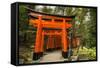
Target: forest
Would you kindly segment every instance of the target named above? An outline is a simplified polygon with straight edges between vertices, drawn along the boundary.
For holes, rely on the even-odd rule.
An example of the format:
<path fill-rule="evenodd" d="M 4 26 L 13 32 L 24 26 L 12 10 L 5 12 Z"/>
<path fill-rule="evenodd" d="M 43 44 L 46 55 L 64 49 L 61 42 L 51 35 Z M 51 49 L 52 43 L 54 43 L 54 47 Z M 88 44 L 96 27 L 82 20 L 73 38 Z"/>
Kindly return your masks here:
<path fill-rule="evenodd" d="M 59 15 L 70 16 L 75 15 L 75 16 L 74 23 L 75 21 L 74 28 L 75 33 L 74 31 L 74 33 L 75 35 L 80 37 L 80 43 L 79 47 L 75 48 L 73 48 L 73 56 L 75 58 L 74 56 L 78 56 L 78 59 L 75 61 L 86 60 L 96 60 L 96 56 L 97 42 L 96 34 L 97 36 L 97 26 L 96 28 L 97 22 L 97 10 L 96 8 L 86 7 L 73 7 L 57 6 L 37 5 L 19 5 L 19 23 L 18 21 L 19 25 L 18 24 L 19 28 L 19 63 L 22 64 L 33 63 L 32 56 L 33 49 L 35 44 L 36 33 L 37 29 L 32 26 L 32 24 L 29 24 L 29 20 L 27 19 L 29 19 L 28 12 L 26 8 L 26 7 L 30 7 L 34 10 L 40 12 Z M 39 62 L 41 61 L 37 61 L 37 63 Z"/>

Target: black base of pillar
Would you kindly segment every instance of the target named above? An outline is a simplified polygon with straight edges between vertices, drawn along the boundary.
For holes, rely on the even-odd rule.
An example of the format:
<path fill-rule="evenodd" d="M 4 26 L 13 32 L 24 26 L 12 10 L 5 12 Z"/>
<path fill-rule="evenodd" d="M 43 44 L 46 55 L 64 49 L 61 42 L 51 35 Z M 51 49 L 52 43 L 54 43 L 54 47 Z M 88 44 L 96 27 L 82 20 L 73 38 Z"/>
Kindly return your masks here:
<path fill-rule="evenodd" d="M 62 47 L 59 47 L 55 48 L 55 50 L 60 50 L 61 48 Z"/>
<path fill-rule="evenodd" d="M 56 50 L 54 48 L 50 48 L 45 50 L 48 52 L 50 52 Z"/>
<path fill-rule="evenodd" d="M 41 59 L 39 58 L 43 56 L 43 52 L 38 52 L 40 53 L 33 53 L 33 60 L 36 60 Z"/>
<path fill-rule="evenodd" d="M 33 60 L 37 60 L 41 57 L 39 57 L 39 53 L 33 53 Z"/>
<path fill-rule="evenodd" d="M 68 52 L 62 52 L 62 56 L 65 58 L 68 58 Z"/>
<path fill-rule="evenodd" d="M 43 52 L 40 52 L 39 55 L 41 58 L 43 56 Z"/>

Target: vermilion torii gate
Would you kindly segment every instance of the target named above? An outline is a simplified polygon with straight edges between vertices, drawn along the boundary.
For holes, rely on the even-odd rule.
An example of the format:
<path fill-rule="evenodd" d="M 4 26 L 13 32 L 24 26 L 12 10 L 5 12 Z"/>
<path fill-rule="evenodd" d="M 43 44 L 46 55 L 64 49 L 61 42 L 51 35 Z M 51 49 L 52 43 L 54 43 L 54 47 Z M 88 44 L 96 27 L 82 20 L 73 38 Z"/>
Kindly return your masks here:
<path fill-rule="evenodd" d="M 47 45 L 46 47 L 47 49 L 50 48 L 56 48 L 58 44 L 58 47 L 61 47 L 62 51 L 62 56 L 65 58 L 69 57 L 68 56 L 68 47 L 69 43 L 68 39 L 69 41 L 68 37 L 68 33 L 67 29 L 71 28 L 72 26 L 72 24 L 69 24 L 69 21 L 71 21 L 76 17 L 74 16 L 67 16 L 55 15 L 47 14 L 39 12 L 38 12 L 31 10 L 28 15 L 30 16 L 29 20 L 29 24 L 30 22 L 36 29 L 37 27 L 36 39 L 35 43 L 35 47 L 33 56 L 33 60 L 36 60 L 43 56 L 44 48 L 44 40 L 45 42 L 44 38 L 47 34 L 48 38 Z M 54 38 L 56 42 L 56 44 L 54 44 L 54 43 Z"/>

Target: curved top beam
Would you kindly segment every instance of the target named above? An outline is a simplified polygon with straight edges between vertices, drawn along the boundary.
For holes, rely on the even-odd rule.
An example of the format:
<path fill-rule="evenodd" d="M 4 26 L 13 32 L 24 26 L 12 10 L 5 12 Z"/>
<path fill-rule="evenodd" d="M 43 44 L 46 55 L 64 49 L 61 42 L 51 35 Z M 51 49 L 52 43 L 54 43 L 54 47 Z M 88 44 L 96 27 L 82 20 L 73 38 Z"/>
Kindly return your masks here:
<path fill-rule="evenodd" d="M 36 15 L 41 15 L 46 16 L 50 16 L 62 18 L 75 18 L 75 14 L 74 16 L 65 16 L 61 15 L 51 14 L 40 12 L 38 12 L 28 7 L 25 7 L 27 10 L 35 14 Z"/>

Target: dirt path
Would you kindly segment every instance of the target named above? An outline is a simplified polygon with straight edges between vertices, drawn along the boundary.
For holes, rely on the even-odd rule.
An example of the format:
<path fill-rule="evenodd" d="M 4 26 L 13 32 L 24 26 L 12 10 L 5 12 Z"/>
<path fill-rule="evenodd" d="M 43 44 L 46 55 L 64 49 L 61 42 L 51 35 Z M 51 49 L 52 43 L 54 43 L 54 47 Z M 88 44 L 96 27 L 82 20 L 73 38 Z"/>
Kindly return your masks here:
<path fill-rule="evenodd" d="M 49 52 L 45 52 L 43 56 L 44 57 L 42 57 L 38 60 L 33 62 L 33 63 L 37 63 L 50 62 L 57 62 L 70 61 L 74 61 L 85 60 L 89 60 L 84 57 L 83 58 L 85 59 L 82 59 L 82 57 L 78 59 L 78 56 L 77 55 L 73 55 L 68 59 L 69 58 L 64 59 L 62 56 L 62 51 L 60 50 L 55 50 L 57 51 Z"/>
<path fill-rule="evenodd" d="M 60 50 L 56 50 L 58 51 L 51 52 L 47 52 L 46 55 L 43 56 L 40 60 L 40 62 L 55 62 L 58 61 L 56 62 L 61 61 L 68 60 L 63 58 Z"/>

